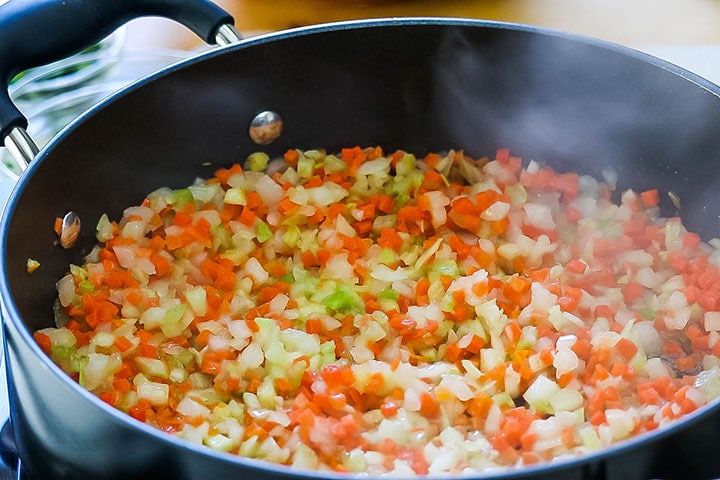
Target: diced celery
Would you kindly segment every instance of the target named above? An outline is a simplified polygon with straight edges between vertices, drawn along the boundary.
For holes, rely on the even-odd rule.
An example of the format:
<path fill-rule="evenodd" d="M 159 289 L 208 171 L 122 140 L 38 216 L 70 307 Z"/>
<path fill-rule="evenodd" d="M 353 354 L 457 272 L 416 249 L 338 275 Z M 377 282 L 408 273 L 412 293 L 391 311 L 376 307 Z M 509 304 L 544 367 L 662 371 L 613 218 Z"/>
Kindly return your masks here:
<path fill-rule="evenodd" d="M 73 276 L 78 277 L 84 280 L 88 278 L 88 274 L 87 270 L 79 266 L 72 264 L 70 266 L 70 272 Z"/>
<path fill-rule="evenodd" d="M 218 433 L 205 439 L 205 445 L 213 449 L 221 451 L 227 452 L 231 451 L 234 446 L 232 440 L 226 436 Z"/>
<path fill-rule="evenodd" d="M 713 399 L 720 396 L 720 367 L 712 367 L 712 368 L 702 371 L 697 376 L 695 382 L 695 386 L 705 392 L 709 399 Z"/>
<path fill-rule="evenodd" d="M 397 256 L 396 252 L 389 248 L 384 248 L 377 257 L 377 261 L 382 264 L 391 264 L 397 262 Z"/>
<path fill-rule="evenodd" d="M 51 348 L 51 356 L 55 362 L 61 366 L 63 370 L 69 373 L 75 373 L 80 372 L 83 370 L 86 359 L 79 354 L 74 346 L 57 345 L 52 347 Z"/>
<path fill-rule="evenodd" d="M 254 320 L 259 329 L 259 331 L 254 335 L 258 342 L 264 349 L 268 349 L 273 344 L 279 340 L 280 329 L 275 321 L 271 319 L 262 317 L 256 317 Z"/>
<path fill-rule="evenodd" d="M 300 228 L 296 225 L 290 225 L 285 232 L 283 236 L 283 240 L 285 244 L 289 247 L 293 248 L 297 245 L 301 238 L 301 233 Z"/>
<path fill-rule="evenodd" d="M 274 342 L 268 346 L 265 351 L 265 357 L 268 362 L 278 365 L 287 366 L 293 361 L 289 354 L 284 348 L 282 344 L 277 342 Z"/>
<path fill-rule="evenodd" d="M 189 189 L 194 199 L 200 202 L 205 204 L 210 202 L 214 199 L 216 194 L 220 191 L 220 187 L 217 185 L 199 184 L 190 186 Z"/>
<path fill-rule="evenodd" d="M 289 380 L 293 388 L 297 388 L 301 385 L 304 374 L 307 368 L 305 362 L 295 362 L 287 369 L 285 377 Z"/>
<path fill-rule="evenodd" d="M 154 358 L 144 357 L 136 357 L 135 362 L 138 368 L 141 372 L 149 377 L 156 377 L 165 379 L 169 377 L 169 372 L 166 364 L 162 360 Z"/>
<path fill-rule="evenodd" d="M 281 281 L 289 283 L 293 283 L 296 281 L 292 272 L 290 272 L 278 278 L 279 281 Z"/>
<path fill-rule="evenodd" d="M 207 297 L 206 290 L 201 286 L 196 286 L 186 291 L 185 295 L 186 299 L 192 310 L 196 315 L 201 316 L 206 315 L 207 311 Z"/>
<path fill-rule="evenodd" d="M 252 458 L 256 456 L 259 450 L 258 435 L 253 435 L 253 436 L 244 441 L 240 446 L 238 452 L 239 455 Z"/>
<path fill-rule="evenodd" d="M 209 374 L 204 373 L 200 372 L 194 372 L 188 375 L 188 379 L 194 389 L 198 389 L 207 388 L 211 387 L 213 383 L 212 378 Z"/>
<path fill-rule="evenodd" d="M 390 289 L 386 289 L 379 294 L 378 297 L 379 300 L 392 300 L 394 301 L 398 299 L 400 295 L 396 290 Z"/>
<path fill-rule="evenodd" d="M 107 215 L 108 214 L 103 214 L 100 218 L 97 224 L 96 229 L 96 237 L 99 242 L 105 242 L 109 240 L 113 237 L 113 232 L 114 228 Z"/>
<path fill-rule="evenodd" d="M 503 364 L 505 360 L 505 356 L 504 352 L 496 349 L 490 348 L 485 348 L 480 351 L 480 364 L 482 372 L 488 372 L 499 366 Z"/>
<path fill-rule="evenodd" d="M 382 326 L 375 321 L 370 321 L 366 326 L 361 328 L 361 334 L 367 341 L 371 342 L 375 342 L 387 336 L 387 332 L 383 328 Z"/>
<path fill-rule="evenodd" d="M 311 152 L 305 152 L 305 154 L 301 154 L 298 160 L 297 173 L 300 178 L 310 178 L 313 174 L 315 166 L 315 160 L 309 157 L 308 154 Z"/>
<path fill-rule="evenodd" d="M 97 353 L 89 353 L 81 371 L 80 381 L 83 386 L 89 390 L 94 390 L 99 387 L 121 367 L 122 362 L 119 356 L 108 355 Z"/>
<path fill-rule="evenodd" d="M 213 236 L 213 251 L 222 251 L 230 249 L 233 247 L 232 236 L 229 230 L 223 225 L 219 225 L 212 227 L 211 232 Z"/>
<path fill-rule="evenodd" d="M 92 293 L 95 291 L 95 287 L 93 283 L 88 280 L 83 280 L 78 283 L 78 289 L 81 293 L 85 293 L 87 294 Z"/>
<path fill-rule="evenodd" d="M 59 328 L 55 329 L 51 328 L 43 329 L 38 332 L 48 336 L 51 341 L 52 348 L 67 347 L 75 351 L 76 339 L 75 335 L 68 328 Z"/>
<path fill-rule="evenodd" d="M 280 339 L 288 350 L 288 351 L 299 352 L 308 357 L 315 355 L 320 351 L 320 343 L 317 336 L 306 333 L 300 330 L 292 329 L 286 329 L 280 332 Z"/>
<path fill-rule="evenodd" d="M 147 400 L 154 406 L 162 406 L 167 405 L 169 398 L 169 385 L 161 383 L 149 381 L 142 384 L 137 387 L 137 391 L 139 398 Z"/>
<path fill-rule="evenodd" d="M 535 380 L 528 388 L 522 396 L 529 405 L 539 412 L 551 414 L 555 412 L 550 402 L 553 396 L 561 390 L 557 383 L 551 380 L 544 375 L 540 375 Z"/>
<path fill-rule="evenodd" d="M 103 348 L 107 348 L 113 345 L 116 339 L 115 335 L 110 332 L 97 332 L 91 341 L 91 344 Z"/>
<path fill-rule="evenodd" d="M 269 161 L 269 157 L 267 153 L 263 152 L 254 152 L 249 155 L 246 160 L 245 167 L 249 170 L 258 172 L 263 171 L 266 169 Z"/>
<path fill-rule="evenodd" d="M 334 311 L 338 311 L 344 313 L 360 313 L 364 308 L 363 303 L 359 296 L 349 287 L 343 284 L 339 284 L 334 292 L 323 299 L 322 304 L 327 308 Z"/>
<path fill-rule="evenodd" d="M 181 335 L 187 325 L 183 320 L 186 310 L 186 305 L 182 304 L 177 304 L 168 309 L 163 318 L 160 327 L 164 335 L 168 337 L 173 338 Z"/>
<path fill-rule="evenodd" d="M 306 469 L 314 469 L 318 467 L 318 458 L 314 450 L 302 443 L 299 443 L 294 452 L 291 465 L 295 468 Z M 354 471 L 347 465 L 347 461 L 345 466 L 350 470 Z"/>
<path fill-rule="evenodd" d="M 257 229 L 257 238 L 260 243 L 263 243 L 269 240 L 274 236 L 268 225 L 264 222 L 260 222 Z"/>
<path fill-rule="evenodd" d="M 405 153 L 396 166 L 396 173 L 399 175 L 407 175 L 415 169 L 416 163 L 416 159 L 414 155 L 409 153 Z"/>
<path fill-rule="evenodd" d="M 171 203 L 177 208 L 183 208 L 186 204 L 194 202 L 194 198 L 189 188 L 174 190 L 173 193 Z"/>
<path fill-rule="evenodd" d="M 554 413 L 562 411 L 574 411 L 583 405 L 584 398 L 579 391 L 571 388 L 563 388 L 552 395 L 549 399 L 549 403 Z"/>
<path fill-rule="evenodd" d="M 579 429 L 578 433 L 582 442 L 585 447 L 589 449 L 594 450 L 602 448 L 602 444 L 599 437 L 598 437 L 597 433 L 592 425 L 588 425 Z"/>
<path fill-rule="evenodd" d="M 333 341 L 329 341 L 321 344 L 320 349 L 320 357 L 321 367 L 328 364 L 332 363 L 336 360 L 335 351 L 336 346 Z"/>
<path fill-rule="evenodd" d="M 268 409 L 275 409 L 277 405 L 276 404 L 276 393 L 273 379 L 266 377 L 260 385 L 257 390 L 257 397 L 262 407 Z"/>
<path fill-rule="evenodd" d="M 231 418 L 239 420 L 243 420 L 245 413 L 245 406 L 235 400 L 230 400 L 227 404 L 223 405 L 219 405 L 214 408 L 211 415 L 211 420 L 213 417 L 217 419 L 222 418 Z"/>
<path fill-rule="evenodd" d="M 347 164 L 343 160 L 338 157 L 334 155 L 327 155 L 324 160 L 324 168 L 327 173 L 335 173 L 345 171 L 347 168 Z"/>
<path fill-rule="evenodd" d="M 247 205 L 247 198 L 244 189 L 237 187 L 232 187 L 225 192 L 224 198 L 224 202 L 231 205 L 238 205 L 243 206 Z"/>
<path fill-rule="evenodd" d="M 219 257 L 230 260 L 234 265 L 238 266 L 244 263 L 247 259 L 248 253 L 242 250 L 236 249 L 228 249 L 223 252 Z"/>
<path fill-rule="evenodd" d="M 449 276 L 455 278 L 459 275 L 459 268 L 457 262 L 453 260 L 436 260 L 430 265 L 428 275 L 431 281 L 437 280 L 441 276 Z"/>
<path fill-rule="evenodd" d="M 493 402 L 499 406 L 506 406 L 511 408 L 515 408 L 515 404 L 511 395 L 506 392 L 500 392 L 492 396 Z"/>

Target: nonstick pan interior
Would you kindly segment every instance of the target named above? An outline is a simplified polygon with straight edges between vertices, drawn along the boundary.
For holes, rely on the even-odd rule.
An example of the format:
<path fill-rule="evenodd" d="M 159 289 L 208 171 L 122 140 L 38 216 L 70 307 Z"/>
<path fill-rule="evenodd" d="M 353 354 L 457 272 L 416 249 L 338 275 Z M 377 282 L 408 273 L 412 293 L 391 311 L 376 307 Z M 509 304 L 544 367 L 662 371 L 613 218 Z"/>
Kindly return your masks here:
<path fill-rule="evenodd" d="M 94 243 L 94 225 L 103 212 L 117 219 L 123 210 L 160 186 L 180 187 L 261 149 L 277 156 L 289 148 L 323 148 L 332 152 L 342 147 L 379 145 L 388 151 L 399 148 L 418 154 L 460 148 L 473 156 L 493 155 L 497 148 L 510 148 L 514 155 L 547 164 L 561 171 L 575 171 L 601 177 L 609 168 L 618 176 L 618 190 L 660 188 L 666 215 L 682 214 L 687 226 L 709 239 L 720 231 L 720 199 L 717 191 L 720 109 L 716 86 L 656 59 L 590 40 L 542 31 L 533 28 L 460 21 L 403 21 L 365 23 L 361 28 L 345 24 L 260 38 L 176 66 L 103 103 L 49 144 L 22 179 L 6 213 L 3 256 L 12 320 L 28 327 L 24 337 L 30 343 L 29 332 L 51 325 L 56 280 L 65 273 L 68 263 L 79 263 Z M 269 109 L 282 115 L 284 132 L 275 143 L 262 148 L 252 143 L 246 131 L 256 113 Z M 77 212 L 85 225 L 78 247 L 65 251 L 57 246 L 52 222 L 69 210 Z M 28 257 L 39 261 L 42 267 L 31 275 L 25 270 Z M 681 211 L 668 199 L 667 191 L 681 198 Z"/>

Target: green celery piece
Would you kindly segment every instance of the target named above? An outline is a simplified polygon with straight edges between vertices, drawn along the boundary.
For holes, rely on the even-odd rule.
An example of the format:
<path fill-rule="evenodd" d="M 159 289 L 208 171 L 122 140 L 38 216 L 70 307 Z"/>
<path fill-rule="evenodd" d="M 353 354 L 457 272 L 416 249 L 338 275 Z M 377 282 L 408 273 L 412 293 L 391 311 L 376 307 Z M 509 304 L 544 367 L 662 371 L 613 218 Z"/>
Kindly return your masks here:
<path fill-rule="evenodd" d="M 273 237 L 273 234 L 269 227 L 266 223 L 262 222 L 258 225 L 257 234 L 257 238 L 260 243 L 264 243 Z"/>
<path fill-rule="evenodd" d="M 194 202 L 194 198 L 189 188 L 183 188 L 185 189 L 173 190 L 172 203 L 176 208 L 183 208 L 186 204 Z"/>
<path fill-rule="evenodd" d="M 363 309 L 363 304 L 359 296 L 349 287 L 343 284 L 339 284 L 334 292 L 325 298 L 321 303 L 328 309 L 345 313 L 360 313 Z"/>
<path fill-rule="evenodd" d="M 267 153 L 263 152 L 254 152 L 248 156 L 245 164 L 247 169 L 252 171 L 259 172 L 264 171 L 267 167 L 269 161 L 269 157 Z"/>

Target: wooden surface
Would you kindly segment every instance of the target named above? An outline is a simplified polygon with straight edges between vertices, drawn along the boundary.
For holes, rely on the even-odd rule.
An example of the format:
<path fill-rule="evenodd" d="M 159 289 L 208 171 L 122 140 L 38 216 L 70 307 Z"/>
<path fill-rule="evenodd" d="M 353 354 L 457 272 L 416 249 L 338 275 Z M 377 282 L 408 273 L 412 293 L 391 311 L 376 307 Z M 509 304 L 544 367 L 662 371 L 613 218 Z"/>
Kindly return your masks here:
<path fill-rule="evenodd" d="M 246 35 L 338 20 L 400 16 L 434 16 L 478 18 L 530 24 L 583 34 L 630 46 L 665 45 L 720 45 L 720 1 L 716 0 L 430 0 L 215 0 L 235 16 L 237 27 Z M 128 44 L 131 48 L 150 48 L 163 47 L 189 49 L 201 44 L 182 28 L 168 21 L 156 19 L 143 19 L 131 23 Z"/>

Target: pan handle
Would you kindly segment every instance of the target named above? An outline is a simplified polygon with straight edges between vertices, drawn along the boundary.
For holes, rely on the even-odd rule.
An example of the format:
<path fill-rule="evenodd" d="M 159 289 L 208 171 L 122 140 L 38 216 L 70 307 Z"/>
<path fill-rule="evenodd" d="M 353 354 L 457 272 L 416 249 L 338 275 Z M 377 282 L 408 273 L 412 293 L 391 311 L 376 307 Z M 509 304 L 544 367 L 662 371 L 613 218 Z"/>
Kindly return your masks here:
<path fill-rule="evenodd" d="M 18 163 L 23 163 L 17 158 L 30 159 L 37 153 L 37 148 L 25 131 L 27 127 L 27 120 L 14 104 L 8 92 L 9 81 L 19 72 L 70 56 L 100 41 L 122 25 L 133 19 L 145 16 L 160 16 L 169 18 L 185 25 L 208 43 L 224 43 L 240 38 L 233 26 L 233 17 L 209 0 L 11 0 L 0 7 L 0 79 L 4 82 L 0 91 L 0 135 Z"/>

